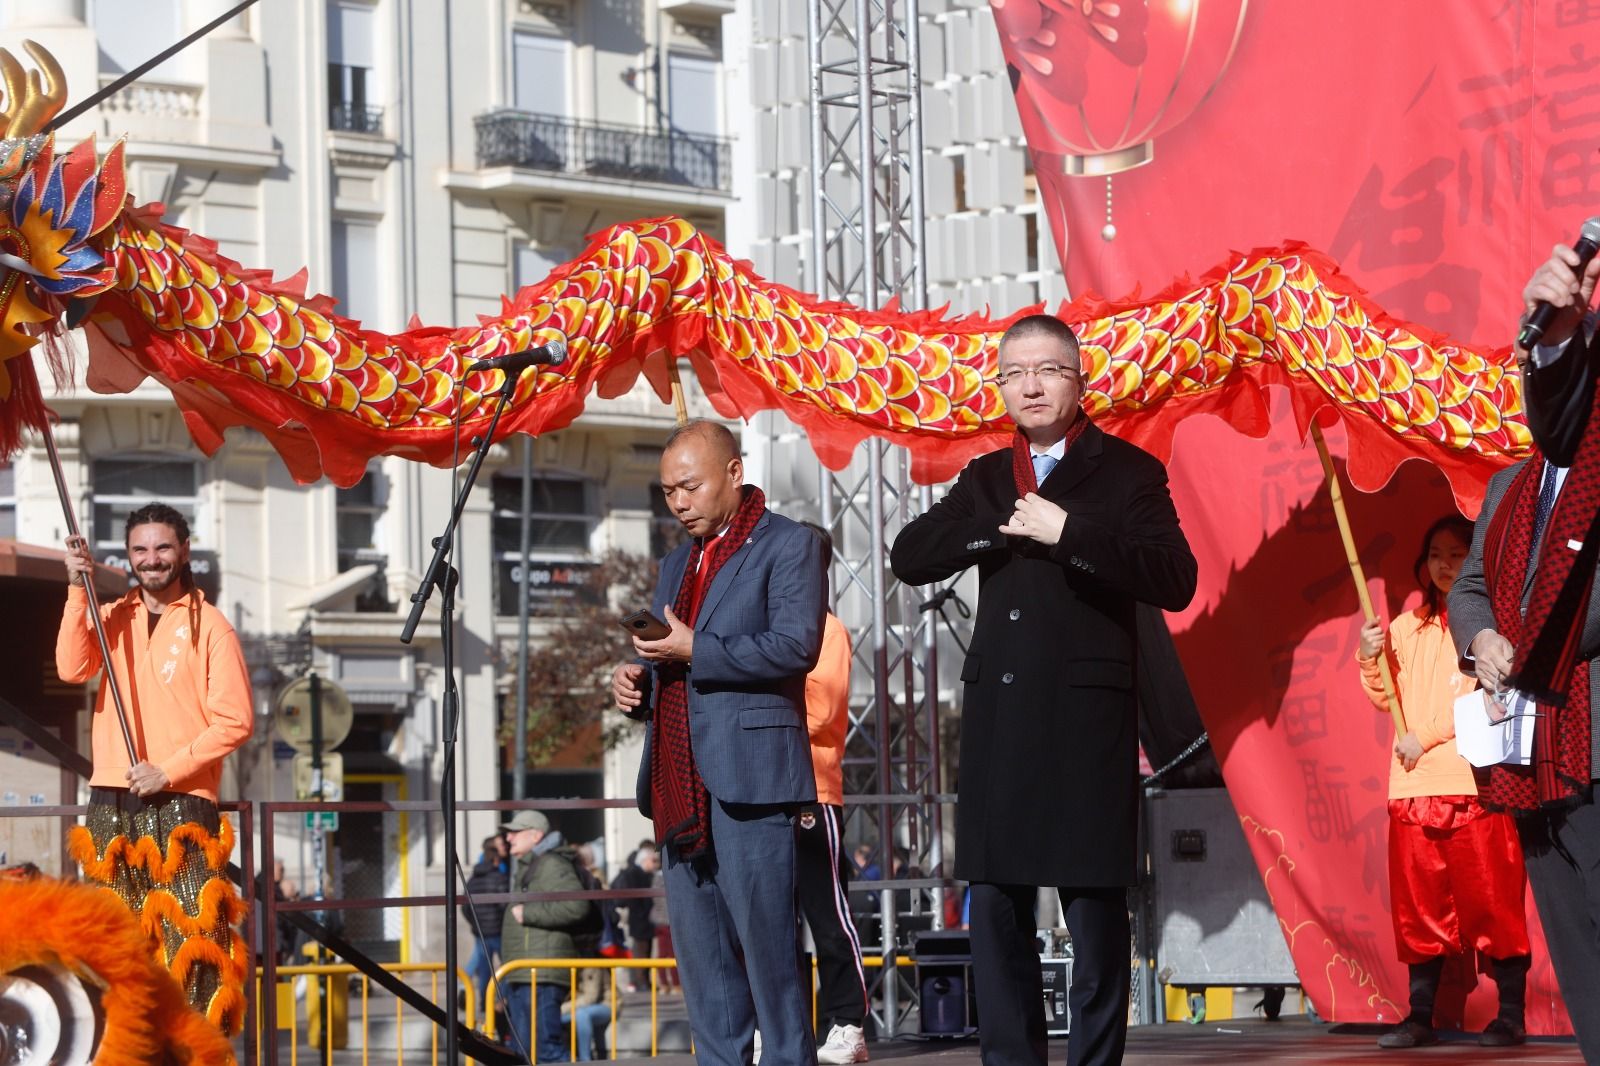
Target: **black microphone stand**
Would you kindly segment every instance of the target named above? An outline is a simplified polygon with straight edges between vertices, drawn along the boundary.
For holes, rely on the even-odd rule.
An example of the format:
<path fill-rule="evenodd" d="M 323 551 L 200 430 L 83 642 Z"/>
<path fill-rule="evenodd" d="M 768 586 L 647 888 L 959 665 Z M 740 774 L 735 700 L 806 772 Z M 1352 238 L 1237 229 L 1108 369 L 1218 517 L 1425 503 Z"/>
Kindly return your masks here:
<path fill-rule="evenodd" d="M 444 674 L 442 705 L 444 766 L 441 777 L 441 806 L 443 818 L 446 877 L 445 894 L 445 981 L 444 1014 L 448 1020 L 444 1060 L 452 1066 L 459 1061 L 456 1016 L 458 940 L 456 927 L 457 897 L 455 748 L 459 719 L 458 690 L 454 670 L 453 620 L 454 600 L 460 574 L 448 560 L 455 532 L 504 409 L 514 392 L 518 375 L 507 374 L 487 430 L 473 441 L 475 451 L 465 478 L 456 497 L 444 533 L 432 541 L 435 550 L 431 562 L 415 593 L 411 597 L 412 606 L 400 637 L 401 643 L 411 643 L 426 605 L 435 587 L 441 592 L 441 644 Z"/>

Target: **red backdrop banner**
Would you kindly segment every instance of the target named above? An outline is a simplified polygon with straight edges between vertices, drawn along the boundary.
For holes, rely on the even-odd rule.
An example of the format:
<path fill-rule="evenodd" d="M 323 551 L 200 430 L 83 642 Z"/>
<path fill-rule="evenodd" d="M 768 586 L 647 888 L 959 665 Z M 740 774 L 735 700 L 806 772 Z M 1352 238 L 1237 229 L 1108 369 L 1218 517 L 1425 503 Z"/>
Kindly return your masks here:
<path fill-rule="evenodd" d="M 1196 0 L 1071 4 L 1055 0 L 992 0 L 1045 208 L 1074 295 L 1150 290 L 1204 265 L 1218 250 L 1300 239 L 1324 249 L 1391 314 L 1487 347 L 1506 344 L 1515 328 L 1521 284 L 1557 240 L 1569 242 L 1600 199 L 1600 2 L 1473 0 L 1447 5 L 1350 0 L 1336 4 Z M 1178 429 L 1171 463 L 1175 496 L 1202 567 L 1197 603 L 1174 621 L 1179 646 L 1227 782 L 1285 929 L 1303 984 L 1324 1018 L 1392 1021 L 1406 1012 L 1406 973 L 1396 959 L 1388 912 L 1385 799 L 1393 727 L 1362 695 L 1353 659 L 1359 614 L 1313 448 L 1300 439 L 1280 399 L 1269 437 L 1251 441 L 1212 417 L 1193 418 Z M 1408 463 L 1381 493 L 1348 495 L 1358 544 L 1386 619 L 1404 607 L 1416 586 L 1408 571 L 1425 525 L 1454 506 L 1442 478 L 1424 463 Z M 1530 1032 L 1571 1032 L 1538 934 L 1529 995 Z M 1494 986 L 1485 976 L 1466 1004 L 1465 1024 L 1479 1028 L 1493 1015 Z"/>

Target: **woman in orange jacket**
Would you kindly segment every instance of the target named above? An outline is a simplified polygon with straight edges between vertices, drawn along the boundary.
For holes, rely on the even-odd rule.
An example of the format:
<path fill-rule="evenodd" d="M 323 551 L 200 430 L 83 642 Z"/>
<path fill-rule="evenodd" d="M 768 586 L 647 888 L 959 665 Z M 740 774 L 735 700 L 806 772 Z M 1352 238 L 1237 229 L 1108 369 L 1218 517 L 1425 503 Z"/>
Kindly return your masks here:
<path fill-rule="evenodd" d="M 1364 690 L 1381 711 L 1388 713 L 1377 656 L 1387 655 L 1409 731 L 1396 739 L 1389 783 L 1389 866 L 1394 930 L 1398 956 L 1410 969 L 1410 1016 L 1378 1040 L 1382 1048 L 1407 1048 L 1437 1043 L 1432 1016 L 1445 956 L 1476 950 L 1490 958 L 1500 997 L 1499 1013 L 1479 1038 L 1483 1046 L 1506 1046 L 1523 1043 L 1526 978 L 1531 961 L 1524 911 L 1525 873 L 1515 827 L 1510 815 L 1489 811 L 1479 801 L 1471 765 L 1456 751 L 1453 702 L 1476 686 L 1461 670 L 1446 622 L 1446 596 L 1467 553 L 1473 525 L 1452 514 L 1432 523 L 1413 568 L 1424 598 L 1420 606 L 1395 618 L 1386 635 L 1380 622 L 1362 627 L 1358 655 Z"/>

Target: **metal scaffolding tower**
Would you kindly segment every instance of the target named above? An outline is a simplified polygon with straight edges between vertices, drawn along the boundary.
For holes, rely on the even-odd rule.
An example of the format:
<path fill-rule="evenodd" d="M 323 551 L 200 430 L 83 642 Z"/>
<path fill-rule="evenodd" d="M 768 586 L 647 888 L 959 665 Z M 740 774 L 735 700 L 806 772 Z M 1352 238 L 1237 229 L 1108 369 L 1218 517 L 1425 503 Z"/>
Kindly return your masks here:
<path fill-rule="evenodd" d="M 895 531 L 931 504 L 930 490 L 912 485 L 907 452 L 880 439 L 864 443 L 846 471 L 820 471 L 821 520 L 835 537 L 834 610 L 851 630 L 856 675 L 872 677 L 870 700 L 853 700 L 845 757 L 846 793 L 867 801 L 850 809 L 852 837 L 875 842 L 882 876 L 893 877 L 893 848 L 904 848 L 930 878 L 942 878 L 938 709 L 935 613 L 917 608 L 920 594 L 898 584 L 888 570 L 888 547 Z M 875 309 L 896 298 L 906 308 L 926 307 L 918 0 L 807 0 L 810 65 L 812 217 L 811 288 L 819 295 Z M 894 1036 L 901 1018 L 900 980 L 893 962 L 897 945 L 895 891 L 884 889 L 879 900 L 885 966 L 881 972 L 881 1014 L 875 1019 L 880 1035 Z M 934 889 L 931 925 L 942 926 L 942 892 Z M 921 907 L 923 892 L 912 892 L 913 907 Z"/>

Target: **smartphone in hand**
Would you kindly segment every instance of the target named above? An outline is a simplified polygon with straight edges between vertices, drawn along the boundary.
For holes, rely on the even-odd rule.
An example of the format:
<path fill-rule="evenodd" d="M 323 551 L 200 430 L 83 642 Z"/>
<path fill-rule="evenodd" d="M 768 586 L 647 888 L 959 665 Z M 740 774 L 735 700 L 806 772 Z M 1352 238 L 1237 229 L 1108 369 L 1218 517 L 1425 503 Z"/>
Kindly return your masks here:
<path fill-rule="evenodd" d="M 671 627 L 648 610 L 640 610 L 630 614 L 619 620 L 619 624 L 633 635 L 645 640 L 661 640 L 671 634 Z"/>

